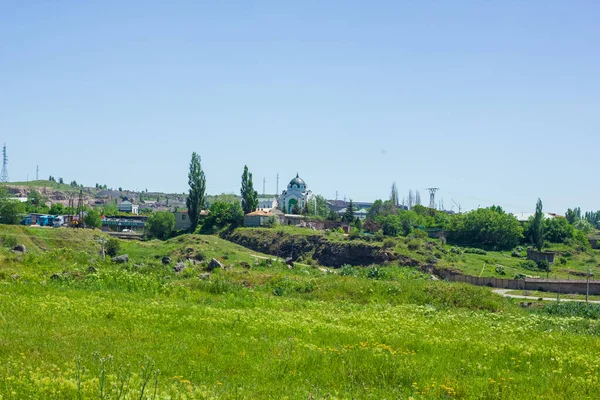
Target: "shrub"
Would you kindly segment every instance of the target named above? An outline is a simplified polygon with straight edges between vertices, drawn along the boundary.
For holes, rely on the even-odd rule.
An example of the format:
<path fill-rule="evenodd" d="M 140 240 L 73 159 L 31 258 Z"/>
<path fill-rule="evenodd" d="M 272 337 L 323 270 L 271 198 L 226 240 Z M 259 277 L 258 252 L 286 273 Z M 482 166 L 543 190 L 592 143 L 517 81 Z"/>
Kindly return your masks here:
<path fill-rule="evenodd" d="M 487 253 L 486 251 L 478 248 L 465 248 L 464 251 L 464 253 L 476 254 L 481 255 L 486 255 Z"/>
<path fill-rule="evenodd" d="M 389 238 L 384 240 L 382 245 L 382 249 L 393 249 L 395 246 L 395 241 L 392 239 Z"/>
<path fill-rule="evenodd" d="M 372 279 L 380 279 L 382 278 L 384 274 L 380 270 L 378 267 L 373 267 L 373 268 L 369 270 L 367 274 L 367 278 Z"/>
<path fill-rule="evenodd" d="M 450 249 L 451 253 L 455 254 L 459 254 L 459 255 L 463 253 L 462 249 L 456 246 L 455 246 Z"/>
<path fill-rule="evenodd" d="M 2 242 L 4 246 L 12 249 L 13 248 L 18 245 L 16 237 L 7 235 L 4 235 L 2 238 Z"/>
<path fill-rule="evenodd" d="M 513 250 L 511 254 L 511 256 L 516 258 L 520 258 L 522 257 L 520 253 L 520 252 L 516 251 L 518 250 Z"/>
<path fill-rule="evenodd" d="M 506 275 L 506 272 L 504 267 L 500 265 L 497 265 L 495 268 L 496 273 L 500 274 L 501 275 Z"/>
<path fill-rule="evenodd" d="M 560 257 L 559 260 L 559 264 L 563 265 L 567 264 L 567 259 L 564 257 Z"/>
<path fill-rule="evenodd" d="M 421 229 L 414 229 L 411 235 L 412 237 L 420 239 L 425 239 L 429 238 L 429 236 L 426 231 L 425 231 Z"/>
<path fill-rule="evenodd" d="M 413 240 L 409 242 L 407 246 L 409 250 L 413 251 L 419 249 L 421 244 L 420 243 L 418 240 Z"/>
<path fill-rule="evenodd" d="M 351 276 L 355 277 L 356 276 L 355 267 L 351 265 L 347 264 L 344 264 L 340 269 L 339 275 L 344 276 Z"/>
<path fill-rule="evenodd" d="M 106 254 L 112 257 L 116 256 L 119 253 L 120 249 L 120 243 L 118 239 L 114 238 L 109 238 L 105 245 Z"/>
<path fill-rule="evenodd" d="M 526 277 L 526 275 L 521 273 L 519 273 L 514 276 L 514 279 L 519 280 L 524 280 Z"/>
<path fill-rule="evenodd" d="M 164 211 L 158 211 L 158 212 L 151 214 L 146 221 L 145 226 L 146 234 L 150 237 L 161 239 L 166 239 L 169 237 L 175 226 L 175 218 L 173 213 Z"/>
<path fill-rule="evenodd" d="M 570 251 L 568 250 L 564 252 L 563 255 L 565 257 L 572 257 L 573 255 L 574 254 Z"/>
<path fill-rule="evenodd" d="M 537 266 L 538 270 L 543 271 L 550 271 L 550 265 L 548 261 L 546 260 L 541 260 L 537 262 Z"/>
<path fill-rule="evenodd" d="M 537 265 L 534 261 L 530 260 L 524 260 L 519 264 L 521 268 L 527 269 L 529 270 L 536 271 L 538 270 L 538 266 Z"/>

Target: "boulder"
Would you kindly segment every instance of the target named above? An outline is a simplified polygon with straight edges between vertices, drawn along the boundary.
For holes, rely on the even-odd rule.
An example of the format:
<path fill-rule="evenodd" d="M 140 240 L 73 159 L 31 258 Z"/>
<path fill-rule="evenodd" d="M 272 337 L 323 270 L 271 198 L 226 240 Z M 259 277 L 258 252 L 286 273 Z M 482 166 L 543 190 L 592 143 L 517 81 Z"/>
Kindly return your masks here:
<path fill-rule="evenodd" d="M 17 244 L 13 249 L 14 251 L 23 253 L 27 253 L 27 250 L 25 246 L 21 244 Z"/>
<path fill-rule="evenodd" d="M 250 264 L 244 261 L 243 260 L 240 264 L 243 268 L 248 269 L 252 268 L 250 267 L 252 266 L 248 265 Z"/>
<path fill-rule="evenodd" d="M 208 270 L 211 271 L 218 268 L 223 268 L 223 264 L 216 259 L 214 258 L 212 258 L 209 263 L 208 266 Z"/>
<path fill-rule="evenodd" d="M 166 256 L 162 258 L 162 263 L 165 265 L 171 264 L 172 260 L 170 257 Z"/>
<path fill-rule="evenodd" d="M 122 263 L 127 263 L 129 260 L 129 258 L 127 254 L 123 254 L 125 255 L 117 256 L 112 258 L 112 261 L 119 264 Z"/>
<path fill-rule="evenodd" d="M 289 257 L 285 259 L 285 263 L 287 264 L 290 269 L 294 267 L 294 263 L 292 258 L 290 257 Z"/>
<path fill-rule="evenodd" d="M 173 268 L 174 272 L 179 273 L 183 271 L 186 267 L 184 263 L 182 262 L 178 262 Z"/>
<path fill-rule="evenodd" d="M 202 280 L 208 280 L 210 278 L 211 274 L 207 272 L 208 273 L 202 273 L 198 275 L 198 278 Z"/>

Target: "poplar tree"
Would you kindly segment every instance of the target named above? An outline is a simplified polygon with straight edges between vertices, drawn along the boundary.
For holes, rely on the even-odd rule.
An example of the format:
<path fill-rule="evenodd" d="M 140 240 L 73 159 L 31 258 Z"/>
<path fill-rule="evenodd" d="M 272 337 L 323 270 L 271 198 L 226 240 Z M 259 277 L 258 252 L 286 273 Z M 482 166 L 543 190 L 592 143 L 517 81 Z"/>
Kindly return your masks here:
<path fill-rule="evenodd" d="M 205 207 L 205 194 L 206 184 L 205 175 L 201 167 L 200 160 L 201 162 L 200 156 L 195 152 L 193 152 L 190 163 L 188 176 L 189 192 L 186 202 L 188 210 L 188 216 L 191 224 L 190 228 L 191 232 L 195 231 L 198 225 L 201 210 Z"/>
<path fill-rule="evenodd" d="M 244 214 L 250 213 L 256 210 L 258 206 L 258 193 L 253 189 L 252 173 L 248 173 L 248 167 L 245 165 L 244 170 L 242 177 L 241 187 L 242 207 Z"/>
<path fill-rule="evenodd" d="M 531 239 L 535 247 L 541 252 L 544 242 L 543 235 L 543 208 L 541 199 L 538 198 L 536 205 L 536 211 L 531 222 L 530 227 L 530 231 Z"/>

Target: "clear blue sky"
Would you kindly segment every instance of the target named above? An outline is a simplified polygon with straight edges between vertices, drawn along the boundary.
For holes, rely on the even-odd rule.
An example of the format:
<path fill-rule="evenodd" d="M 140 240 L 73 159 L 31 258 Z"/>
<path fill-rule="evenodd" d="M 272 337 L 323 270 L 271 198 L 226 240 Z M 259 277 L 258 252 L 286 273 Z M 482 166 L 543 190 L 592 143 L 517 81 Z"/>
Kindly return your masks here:
<path fill-rule="evenodd" d="M 567 207 L 599 209 L 600 115 L 600 3 L 596 1 L 360 1 L 243 1 L 204 2 L 198 1 L 8 1 L 0 2 L 0 142 L 8 143 L 10 179 L 14 181 L 34 178 L 37 164 L 42 178 L 52 175 L 84 184 L 178 192 L 187 191 L 187 169 L 192 150 L 201 155 L 209 193 L 238 192 L 243 166 L 247 163 L 261 193 L 263 176 L 267 179 L 267 192 L 275 192 L 275 174 L 280 173 L 280 191 L 298 171 L 313 191 L 332 199 L 335 195 L 365 201 L 388 197 L 392 182 L 396 181 L 402 198 L 410 189 L 420 189 L 422 199 L 427 202 L 426 187 L 439 187 L 447 209 L 455 199 L 465 209 L 497 203 L 512 211 L 533 211 L 536 199 L 541 196 L 547 211 L 564 213 Z"/>

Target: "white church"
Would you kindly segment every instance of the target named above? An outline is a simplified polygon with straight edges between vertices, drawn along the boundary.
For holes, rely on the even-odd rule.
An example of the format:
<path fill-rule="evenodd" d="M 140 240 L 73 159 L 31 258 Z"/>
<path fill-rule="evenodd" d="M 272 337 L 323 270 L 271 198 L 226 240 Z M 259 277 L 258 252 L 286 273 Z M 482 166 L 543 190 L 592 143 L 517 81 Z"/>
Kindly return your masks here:
<path fill-rule="evenodd" d="M 297 176 L 290 181 L 286 188 L 279 196 L 273 197 L 259 197 L 258 209 L 267 212 L 277 209 L 285 213 L 290 214 L 296 205 L 302 210 L 312 197 L 312 192 L 306 188 L 307 186 L 303 179 L 302 180 L 297 173 Z"/>
<path fill-rule="evenodd" d="M 278 199 L 278 208 L 285 213 L 291 213 L 295 206 L 298 206 L 302 211 L 312 195 L 311 191 L 307 189 L 307 186 L 303 179 L 301 179 L 297 173 L 297 176 L 289 182 L 287 189 L 282 192 Z"/>

